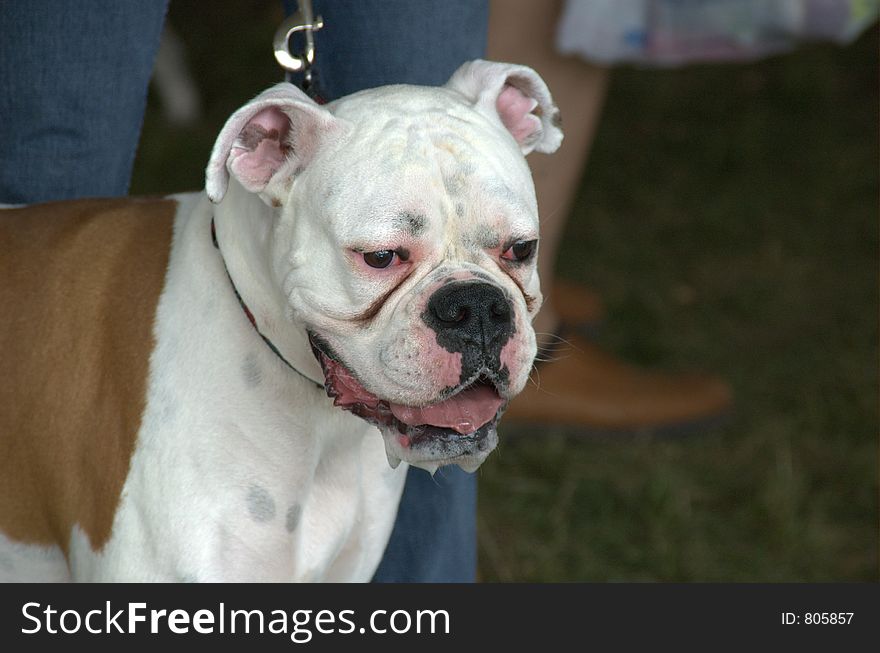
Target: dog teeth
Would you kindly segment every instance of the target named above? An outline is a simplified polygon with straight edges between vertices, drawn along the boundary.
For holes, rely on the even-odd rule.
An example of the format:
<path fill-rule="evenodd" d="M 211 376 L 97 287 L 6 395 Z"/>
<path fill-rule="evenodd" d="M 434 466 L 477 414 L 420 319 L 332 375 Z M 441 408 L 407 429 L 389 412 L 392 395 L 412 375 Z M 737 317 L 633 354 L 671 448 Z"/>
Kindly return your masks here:
<path fill-rule="evenodd" d="M 396 469 L 399 465 L 401 461 L 401 459 L 390 452 L 386 451 L 387 460 L 392 469 Z"/>
<path fill-rule="evenodd" d="M 426 470 L 433 477 L 439 466 L 438 464 L 430 463 L 421 463 L 417 466 L 419 466 Z"/>

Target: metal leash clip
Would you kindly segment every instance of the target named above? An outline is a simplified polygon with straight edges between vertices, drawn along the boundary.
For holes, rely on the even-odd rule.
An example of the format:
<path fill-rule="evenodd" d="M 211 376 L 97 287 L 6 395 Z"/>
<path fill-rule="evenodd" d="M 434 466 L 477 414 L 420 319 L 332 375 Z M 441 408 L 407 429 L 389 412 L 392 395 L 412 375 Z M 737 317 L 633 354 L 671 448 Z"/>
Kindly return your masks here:
<path fill-rule="evenodd" d="M 323 19 L 319 16 L 314 16 L 311 0 L 298 0 L 299 10 L 288 17 L 278 28 L 273 39 L 274 55 L 280 66 L 290 73 L 303 73 L 303 89 L 307 91 L 312 84 L 312 68 L 315 58 L 315 49 L 313 32 L 319 30 L 323 27 Z M 292 34 L 300 31 L 304 32 L 305 48 L 303 54 L 295 54 L 290 51 L 290 39 Z"/>

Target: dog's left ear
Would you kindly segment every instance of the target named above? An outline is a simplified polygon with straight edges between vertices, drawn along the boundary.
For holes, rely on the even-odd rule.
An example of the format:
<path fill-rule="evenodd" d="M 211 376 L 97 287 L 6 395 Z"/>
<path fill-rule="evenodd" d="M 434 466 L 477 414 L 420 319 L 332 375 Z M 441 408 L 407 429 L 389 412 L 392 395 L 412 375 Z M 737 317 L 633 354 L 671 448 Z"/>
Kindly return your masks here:
<path fill-rule="evenodd" d="M 343 129 L 343 123 L 292 84 L 280 83 L 264 92 L 234 113 L 227 121 L 214 145 L 206 172 L 206 193 L 213 203 L 220 202 L 225 195 L 231 173 L 248 191 L 259 194 L 266 203 L 282 201 L 285 181 L 307 165 L 324 142 Z"/>
<path fill-rule="evenodd" d="M 519 145 L 524 155 L 534 151 L 553 153 L 560 145 L 563 137 L 559 112 L 543 79 L 532 69 L 526 66 L 480 60 L 464 63 L 453 75 L 445 86 L 462 94 L 473 102 L 475 108 L 491 118 L 497 118 Z"/>

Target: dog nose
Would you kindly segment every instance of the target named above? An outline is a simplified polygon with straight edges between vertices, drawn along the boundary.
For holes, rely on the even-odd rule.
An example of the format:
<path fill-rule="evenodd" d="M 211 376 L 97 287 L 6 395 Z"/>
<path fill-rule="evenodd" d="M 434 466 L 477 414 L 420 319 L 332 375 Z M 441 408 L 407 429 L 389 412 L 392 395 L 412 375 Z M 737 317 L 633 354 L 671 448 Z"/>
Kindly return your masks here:
<path fill-rule="evenodd" d="M 449 351 L 463 352 L 475 349 L 496 357 L 513 332 L 513 311 L 510 303 L 501 289 L 489 283 L 469 281 L 460 281 L 447 284 L 436 291 L 430 298 L 423 319 L 436 332 L 439 344 Z"/>

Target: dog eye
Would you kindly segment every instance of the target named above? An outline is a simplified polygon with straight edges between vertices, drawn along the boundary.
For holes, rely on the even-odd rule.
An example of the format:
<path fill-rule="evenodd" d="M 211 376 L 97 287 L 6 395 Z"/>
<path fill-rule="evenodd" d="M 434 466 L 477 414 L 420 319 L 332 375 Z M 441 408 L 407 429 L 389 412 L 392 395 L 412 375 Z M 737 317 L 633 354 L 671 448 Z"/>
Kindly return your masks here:
<path fill-rule="evenodd" d="M 367 252 L 363 254 L 364 261 L 370 266 L 374 268 L 387 268 L 393 261 L 396 253 L 392 250 L 381 250 L 374 252 Z"/>
<path fill-rule="evenodd" d="M 517 241 L 502 254 L 502 258 L 512 261 L 519 262 L 524 262 L 530 259 L 533 255 L 535 251 L 537 240 L 529 240 L 527 241 Z"/>

